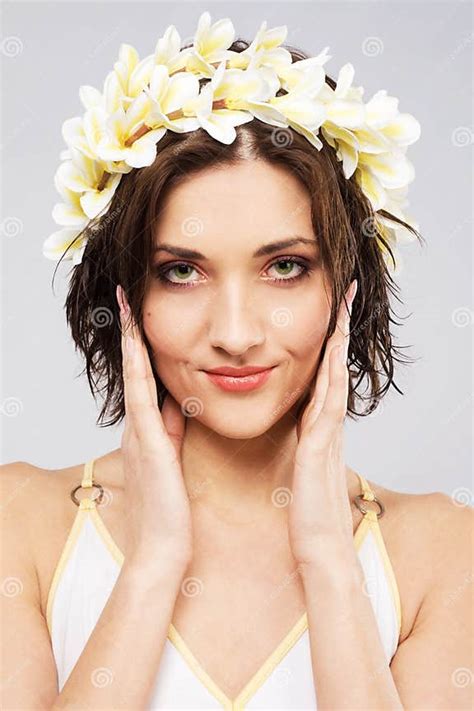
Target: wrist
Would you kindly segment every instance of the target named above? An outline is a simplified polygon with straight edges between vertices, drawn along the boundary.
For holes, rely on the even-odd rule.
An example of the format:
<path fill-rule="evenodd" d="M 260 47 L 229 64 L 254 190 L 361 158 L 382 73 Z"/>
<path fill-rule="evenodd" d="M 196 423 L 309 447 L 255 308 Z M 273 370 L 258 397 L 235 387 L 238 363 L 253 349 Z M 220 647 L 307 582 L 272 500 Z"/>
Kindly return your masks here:
<path fill-rule="evenodd" d="M 297 561 L 298 567 L 303 583 L 327 583 L 332 585 L 351 584 L 359 585 L 362 571 L 355 547 L 350 543 L 338 543 L 333 540 L 324 542 L 318 541 L 311 548 L 311 555 Z"/>
<path fill-rule="evenodd" d="M 153 560 L 150 560 L 150 555 L 146 560 L 137 556 L 131 556 L 124 561 L 121 572 L 132 585 L 136 585 L 144 589 L 157 589 L 169 584 L 180 585 L 189 564 L 188 559 L 177 556 L 173 557 L 168 553 L 161 555 L 158 553 L 153 554 Z"/>

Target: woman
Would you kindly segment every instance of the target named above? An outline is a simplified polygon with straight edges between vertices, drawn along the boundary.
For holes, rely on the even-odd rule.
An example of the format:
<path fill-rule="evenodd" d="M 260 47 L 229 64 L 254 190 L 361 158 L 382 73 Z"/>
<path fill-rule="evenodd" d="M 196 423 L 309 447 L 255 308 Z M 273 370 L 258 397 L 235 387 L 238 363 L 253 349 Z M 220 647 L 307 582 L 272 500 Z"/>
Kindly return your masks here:
<path fill-rule="evenodd" d="M 101 158 L 123 175 L 114 183 L 109 207 L 79 231 L 67 249 L 80 247 L 66 303 L 66 314 L 75 343 L 84 356 L 91 392 L 106 392 L 100 420 L 126 421 L 120 449 L 54 473 L 20 461 L 2 466 L 4 497 L 4 669 L 3 704 L 5 708 L 310 708 L 468 708 L 469 647 L 468 594 L 470 511 L 458 509 L 444 493 L 408 495 L 371 483 L 344 463 L 342 430 L 345 414 L 369 414 L 394 382 L 394 362 L 401 359 L 391 339 L 389 292 L 395 293 L 386 256 L 392 254 L 388 235 L 354 173 L 349 179 L 326 126 L 320 150 L 310 145 L 301 126 L 280 128 L 223 106 L 235 123 L 235 140 L 224 145 L 208 132 L 222 128 L 222 103 L 208 124 L 160 136 L 156 158 L 140 167 L 133 140 L 114 145 L 110 134 L 100 143 Z M 169 121 L 184 119 L 156 102 L 155 122 L 133 127 L 135 142 L 160 129 L 159 112 Z M 107 174 L 76 210 L 106 198 Z M 204 13 L 197 29 L 203 35 L 228 29 Z M 403 219 L 381 209 L 380 215 L 418 235 Z M 229 41 L 232 58 L 252 44 Z M 198 44 L 201 60 L 216 60 Z M 115 72 L 124 77 L 125 51 Z M 82 139 L 76 127 L 72 156 Z M 366 376 L 370 395 L 359 392 Z M 355 403 L 366 401 L 368 407 L 359 413 Z M 305 56 L 291 51 L 293 62 Z"/>

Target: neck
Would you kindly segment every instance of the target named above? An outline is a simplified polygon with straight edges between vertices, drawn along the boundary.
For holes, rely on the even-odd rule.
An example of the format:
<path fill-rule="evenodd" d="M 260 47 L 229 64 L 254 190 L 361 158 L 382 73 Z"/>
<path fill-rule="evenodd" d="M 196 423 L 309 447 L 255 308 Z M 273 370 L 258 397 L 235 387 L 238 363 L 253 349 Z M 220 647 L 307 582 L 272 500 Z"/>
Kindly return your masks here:
<path fill-rule="evenodd" d="M 295 452 L 298 444 L 294 417 L 281 418 L 276 425 L 259 436 L 249 439 L 231 439 L 210 430 L 192 417 L 187 423 L 182 452 L 183 475 L 193 514 L 216 517 L 223 523 L 239 525 L 287 519 L 287 505 L 291 494 Z M 356 474 L 346 466 L 346 474 L 349 496 L 355 496 L 359 491 L 359 483 Z"/>

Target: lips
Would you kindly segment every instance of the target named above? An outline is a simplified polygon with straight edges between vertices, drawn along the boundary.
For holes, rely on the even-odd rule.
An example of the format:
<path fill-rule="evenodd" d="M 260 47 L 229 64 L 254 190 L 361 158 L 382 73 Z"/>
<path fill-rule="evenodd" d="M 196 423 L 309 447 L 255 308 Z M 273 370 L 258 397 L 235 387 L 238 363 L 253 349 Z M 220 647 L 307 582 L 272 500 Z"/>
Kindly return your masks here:
<path fill-rule="evenodd" d="M 260 366 L 247 366 L 238 368 L 230 366 L 224 366 L 212 369 L 206 369 L 205 372 L 220 375 L 225 375 L 235 377 L 240 377 L 253 374 L 267 370 L 275 366 L 266 366 L 264 365 Z"/>
<path fill-rule="evenodd" d="M 249 366 L 244 368 L 234 368 L 226 367 L 215 369 L 212 371 L 203 371 L 212 382 L 223 390 L 231 392 L 246 392 L 257 388 L 263 385 L 268 379 L 276 366 L 268 367 L 257 366 L 251 367 Z"/>

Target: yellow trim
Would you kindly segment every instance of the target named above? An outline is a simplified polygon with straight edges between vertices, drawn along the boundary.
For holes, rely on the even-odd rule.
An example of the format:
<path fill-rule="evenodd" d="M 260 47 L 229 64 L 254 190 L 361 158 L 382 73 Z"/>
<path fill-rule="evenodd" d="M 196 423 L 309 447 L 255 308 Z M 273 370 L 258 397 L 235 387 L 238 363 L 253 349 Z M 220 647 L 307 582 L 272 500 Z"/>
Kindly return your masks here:
<path fill-rule="evenodd" d="M 373 533 L 378 546 L 390 586 L 393 600 L 396 612 L 398 627 L 398 641 L 400 638 L 402 623 L 401 601 L 399 589 L 394 571 L 381 531 L 376 510 L 370 510 L 364 516 Z M 365 478 L 360 474 L 358 474 L 363 490 L 369 494 L 368 499 L 372 501 L 373 493 Z"/>
<path fill-rule="evenodd" d="M 82 488 L 88 488 L 92 487 L 93 483 L 93 468 L 94 460 L 92 459 L 85 463 L 84 467 L 83 478 L 81 484 Z"/>
<path fill-rule="evenodd" d="M 83 526 L 86 517 L 87 509 L 79 507 L 63 548 L 58 562 L 55 569 L 48 594 L 46 609 L 46 620 L 49 633 L 52 639 L 52 613 L 55 596 L 61 577 L 75 545 Z"/>
<path fill-rule="evenodd" d="M 402 622 L 401 603 L 399 590 L 395 574 L 386 547 L 380 528 L 380 526 L 376 517 L 376 513 L 374 510 L 374 518 L 370 520 L 371 529 L 375 536 L 389 582 L 391 589 L 393 600 L 395 606 L 398 626 L 398 641 L 400 638 Z"/>
<path fill-rule="evenodd" d="M 249 701 L 286 655 L 308 628 L 308 620 L 306 611 L 300 618 L 234 699 L 229 698 L 212 679 L 193 654 L 173 624 L 170 624 L 167 637 L 181 655 L 184 660 L 207 689 L 222 705 L 226 711 L 243 711 L 245 703 Z M 92 499 L 82 499 L 81 503 L 54 574 L 48 597 L 47 610 L 47 624 L 51 634 L 52 612 L 55 594 L 61 577 L 87 515 L 89 515 L 107 548 L 120 567 L 123 565 L 124 556 L 109 531 Z M 374 532 L 391 585 L 400 627 L 401 623 L 401 610 L 397 584 L 383 540 L 375 511 L 368 511 L 362 518 L 357 527 L 353 538 L 356 551 L 360 548 L 370 528 Z M 85 464 L 82 485 L 91 488 L 93 481 L 93 472 L 94 458 Z M 365 479 L 358 473 L 362 492 L 366 494 L 368 500 L 373 494 Z"/>

